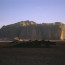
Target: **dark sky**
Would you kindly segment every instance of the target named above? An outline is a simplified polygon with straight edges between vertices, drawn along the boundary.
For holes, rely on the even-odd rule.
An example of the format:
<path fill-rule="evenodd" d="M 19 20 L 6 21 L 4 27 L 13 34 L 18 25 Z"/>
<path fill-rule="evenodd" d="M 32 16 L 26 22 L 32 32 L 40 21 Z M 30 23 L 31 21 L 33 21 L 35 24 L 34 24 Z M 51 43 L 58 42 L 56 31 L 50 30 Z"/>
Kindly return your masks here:
<path fill-rule="evenodd" d="M 48 23 L 61 22 L 65 23 L 65 0 L 0 0 L 0 27 L 4 25 L 6 25 L 14 23 L 25 20 L 30 20 L 34 21 L 38 23 Z"/>

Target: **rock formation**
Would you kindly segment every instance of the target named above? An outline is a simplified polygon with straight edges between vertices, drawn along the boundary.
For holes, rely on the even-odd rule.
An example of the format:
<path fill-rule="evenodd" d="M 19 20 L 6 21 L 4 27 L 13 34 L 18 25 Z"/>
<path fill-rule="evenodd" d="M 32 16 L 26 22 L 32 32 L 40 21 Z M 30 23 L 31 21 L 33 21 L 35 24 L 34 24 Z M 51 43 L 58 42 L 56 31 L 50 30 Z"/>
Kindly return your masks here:
<path fill-rule="evenodd" d="M 2 40 L 6 39 L 4 40 L 9 39 L 7 40 L 14 39 L 16 37 L 18 37 L 20 39 L 24 39 L 28 40 L 26 39 L 31 40 L 61 40 L 65 39 L 65 24 L 59 22 L 51 23 L 47 24 L 47 23 L 38 24 L 32 21 L 30 21 L 26 20 L 28 21 L 23 21 L 13 24 L 5 26 L 3 26 L 0 30 L 0 39 L 4 39 Z"/>

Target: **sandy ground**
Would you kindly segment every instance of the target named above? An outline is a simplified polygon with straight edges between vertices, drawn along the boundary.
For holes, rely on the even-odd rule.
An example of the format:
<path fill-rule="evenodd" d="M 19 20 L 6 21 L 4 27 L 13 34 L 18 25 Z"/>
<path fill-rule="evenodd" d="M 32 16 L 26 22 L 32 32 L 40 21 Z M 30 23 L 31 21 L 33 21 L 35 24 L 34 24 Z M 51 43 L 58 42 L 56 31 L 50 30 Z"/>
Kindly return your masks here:
<path fill-rule="evenodd" d="M 46 47 L 42 48 L 0 48 L 0 65 L 65 65 L 65 43 L 64 45 L 65 42 L 59 41 L 61 42 L 58 41 L 56 46 L 52 46 L 49 48 L 44 48 Z"/>

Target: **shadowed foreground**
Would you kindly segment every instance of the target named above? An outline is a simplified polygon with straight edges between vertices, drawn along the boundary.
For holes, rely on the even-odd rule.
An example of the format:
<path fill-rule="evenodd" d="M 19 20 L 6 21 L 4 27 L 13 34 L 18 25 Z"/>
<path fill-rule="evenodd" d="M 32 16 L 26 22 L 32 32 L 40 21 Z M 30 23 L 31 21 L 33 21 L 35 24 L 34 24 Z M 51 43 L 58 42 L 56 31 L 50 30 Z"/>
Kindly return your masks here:
<path fill-rule="evenodd" d="M 49 48 L 20 48 L 22 47 L 18 48 L 20 47 L 12 48 L 0 48 L 0 65 L 65 65 L 65 45 L 63 44 L 59 44 L 61 45 L 57 44 L 56 46 Z"/>

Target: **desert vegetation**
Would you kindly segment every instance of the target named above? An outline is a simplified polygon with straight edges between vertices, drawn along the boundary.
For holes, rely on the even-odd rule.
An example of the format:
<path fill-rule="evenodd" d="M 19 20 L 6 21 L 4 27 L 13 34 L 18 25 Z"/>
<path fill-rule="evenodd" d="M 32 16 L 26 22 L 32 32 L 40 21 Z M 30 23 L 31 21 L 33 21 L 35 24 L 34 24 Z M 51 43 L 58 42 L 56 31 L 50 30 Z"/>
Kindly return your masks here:
<path fill-rule="evenodd" d="M 9 45 L 4 46 L 5 48 L 8 47 L 17 47 L 30 48 L 39 48 L 46 47 L 50 47 L 50 45 L 56 45 L 56 42 L 53 42 L 41 40 L 40 41 L 38 40 L 31 41 L 33 40 L 25 41 L 20 41 L 16 39 L 16 40 L 13 41 L 8 44 Z"/>

